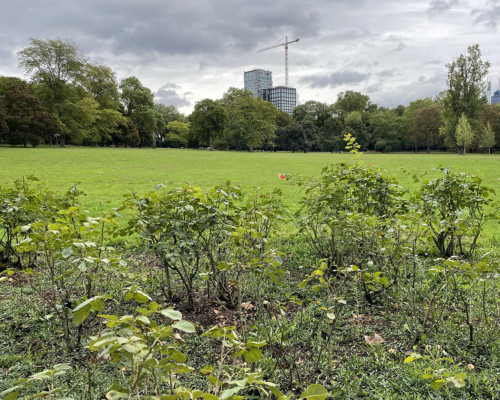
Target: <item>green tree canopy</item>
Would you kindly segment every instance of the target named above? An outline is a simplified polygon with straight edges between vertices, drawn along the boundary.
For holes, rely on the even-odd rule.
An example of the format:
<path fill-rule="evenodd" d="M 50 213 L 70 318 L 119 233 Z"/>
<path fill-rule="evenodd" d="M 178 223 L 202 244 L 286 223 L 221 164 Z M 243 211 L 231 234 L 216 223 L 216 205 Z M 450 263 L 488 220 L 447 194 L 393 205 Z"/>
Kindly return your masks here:
<path fill-rule="evenodd" d="M 459 120 L 456 128 L 455 139 L 458 146 L 462 147 L 464 155 L 466 153 L 466 149 L 471 145 L 474 139 L 474 133 L 469 123 L 466 115 L 463 113 Z"/>
<path fill-rule="evenodd" d="M 412 118 L 413 126 L 413 132 L 414 136 L 413 140 L 416 146 L 417 147 L 421 146 L 426 148 L 428 154 L 430 151 L 431 147 L 439 143 L 440 139 L 439 133 L 442 125 L 442 107 L 438 105 L 430 105 L 417 109 L 414 113 Z"/>
<path fill-rule="evenodd" d="M 443 98 L 445 127 L 442 131 L 445 137 L 445 144 L 450 147 L 454 147 L 455 145 L 462 146 L 462 144 L 457 143 L 455 134 L 458 122 L 462 115 L 466 116 L 473 130 L 478 128 L 478 120 L 487 101 L 485 95 L 486 83 L 485 79 L 487 75 L 490 63 L 481 59 L 481 51 L 478 44 L 468 47 L 466 55 L 462 54 L 455 60 L 446 66 L 448 70 L 447 84 L 448 88 L 444 100 Z"/>
<path fill-rule="evenodd" d="M 29 142 L 33 146 L 37 146 L 40 142 L 50 137 L 55 129 L 55 122 L 51 114 L 41 103 L 38 98 L 29 92 L 24 84 L 18 84 L 10 87 L 5 93 L 2 100 L 4 115 L 4 121 L 8 127 L 7 140 L 11 145 L 23 144 L 25 148 Z"/>
<path fill-rule="evenodd" d="M 19 64 L 31 78 L 37 95 L 45 106 L 51 111 L 55 119 L 64 142 L 66 138 L 78 143 L 82 141 L 94 120 L 96 119 L 95 108 L 90 100 L 85 98 L 90 95 L 85 91 L 85 67 L 87 63 L 87 59 L 72 42 L 56 39 L 48 40 L 31 39 L 31 45 L 18 53 L 19 59 Z"/>
<path fill-rule="evenodd" d="M 496 142 L 495 137 L 495 133 L 491 127 L 490 123 L 489 122 L 483 127 L 482 134 L 480 141 L 480 146 L 484 149 L 488 149 L 488 153 L 492 152 L 491 151 L 491 148 L 494 147 Z"/>
<path fill-rule="evenodd" d="M 217 101 L 209 99 L 205 99 L 196 103 L 194 109 L 189 118 L 191 122 L 191 128 L 195 136 L 196 140 L 202 143 L 208 143 L 211 151 L 213 150 L 213 144 L 214 138 L 218 137 L 222 134 L 227 117 L 226 116 L 226 112 L 223 106 Z"/>
<path fill-rule="evenodd" d="M 345 116 L 354 111 L 362 112 L 366 110 L 370 103 L 369 96 L 361 94 L 360 92 L 350 91 L 346 91 L 338 94 L 336 103 L 333 106 L 333 108 L 338 115 Z"/>
<path fill-rule="evenodd" d="M 134 124 L 139 134 L 140 142 L 141 147 L 155 147 L 155 137 L 154 133 L 157 126 L 157 122 L 154 107 L 154 96 L 150 89 L 142 85 L 138 78 L 133 76 L 122 80 L 120 84 L 121 96 L 121 100 L 124 107 L 126 116 L 130 117 Z"/>

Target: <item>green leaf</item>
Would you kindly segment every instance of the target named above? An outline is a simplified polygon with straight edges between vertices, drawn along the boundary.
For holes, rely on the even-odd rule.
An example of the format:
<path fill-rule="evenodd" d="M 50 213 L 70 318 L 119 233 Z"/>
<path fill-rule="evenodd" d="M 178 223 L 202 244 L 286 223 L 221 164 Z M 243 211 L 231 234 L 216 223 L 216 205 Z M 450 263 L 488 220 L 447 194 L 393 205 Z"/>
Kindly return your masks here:
<path fill-rule="evenodd" d="M 114 390 L 112 390 L 107 393 L 106 394 L 106 398 L 109 400 L 128 399 L 129 395 L 127 393 L 121 392 Z"/>
<path fill-rule="evenodd" d="M 19 391 L 17 390 L 22 386 L 15 386 L 0 392 L 0 398 L 2 398 L 4 400 L 15 400 L 17 399 L 19 395 Z"/>
<path fill-rule="evenodd" d="M 197 331 L 196 330 L 193 324 L 189 322 L 184 320 L 179 320 L 181 321 L 177 321 L 175 324 L 171 325 L 176 329 L 180 330 L 187 333 L 194 333 Z"/>
<path fill-rule="evenodd" d="M 145 293 L 139 290 L 137 290 L 133 295 L 133 299 L 137 302 L 142 304 L 147 302 L 151 300 L 151 298 Z"/>
<path fill-rule="evenodd" d="M 329 392 L 321 385 L 317 384 L 312 384 L 307 387 L 307 389 L 301 394 L 301 398 L 311 400 L 324 400 L 329 396 Z"/>
<path fill-rule="evenodd" d="M 205 375 L 212 372 L 213 371 L 213 367 L 210 365 L 208 366 L 206 366 L 200 370 L 200 373 L 204 375 Z"/>
<path fill-rule="evenodd" d="M 247 341 L 246 346 L 247 347 L 262 347 L 267 345 L 267 342 L 265 341 L 261 341 L 257 342 L 253 341 Z"/>
<path fill-rule="evenodd" d="M 237 386 L 230 389 L 227 389 L 222 392 L 220 398 L 218 398 L 222 400 L 224 399 L 228 399 L 230 398 L 237 393 L 243 388 Z"/>
<path fill-rule="evenodd" d="M 430 385 L 432 389 L 437 391 L 438 390 L 443 387 L 443 386 L 446 381 L 444 379 L 440 379 L 438 380 L 432 381 Z"/>
<path fill-rule="evenodd" d="M 243 354 L 243 357 L 247 363 L 254 363 L 260 360 L 262 356 L 262 352 L 257 348 L 256 347 L 252 347 Z"/>
<path fill-rule="evenodd" d="M 175 321 L 178 321 L 182 319 L 182 313 L 176 310 L 172 309 L 168 308 L 170 309 L 165 309 L 160 312 L 163 315 Z"/>
<path fill-rule="evenodd" d="M 170 356 L 171 356 L 174 361 L 182 363 L 186 361 L 187 358 L 186 355 L 179 351 L 173 348 L 170 348 L 169 351 Z"/>
<path fill-rule="evenodd" d="M 208 393 L 203 393 L 203 398 L 206 400 L 219 400 L 219 397 L 215 395 Z"/>
<path fill-rule="evenodd" d="M 73 250 L 71 246 L 66 248 L 62 251 L 62 257 L 66 259 L 70 257 L 73 253 Z"/>
<path fill-rule="evenodd" d="M 84 322 L 87 317 L 89 316 L 91 309 L 91 308 L 90 304 L 88 304 L 82 307 L 79 306 L 73 310 L 74 314 L 73 316 L 74 318 L 74 322 L 77 326 Z"/>

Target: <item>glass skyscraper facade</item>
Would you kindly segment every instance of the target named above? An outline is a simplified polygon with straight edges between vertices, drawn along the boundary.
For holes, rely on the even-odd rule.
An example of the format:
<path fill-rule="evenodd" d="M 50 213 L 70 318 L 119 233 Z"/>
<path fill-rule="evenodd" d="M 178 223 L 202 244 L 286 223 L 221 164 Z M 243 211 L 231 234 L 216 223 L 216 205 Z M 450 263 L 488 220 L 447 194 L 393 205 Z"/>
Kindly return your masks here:
<path fill-rule="evenodd" d="M 255 97 L 264 97 L 264 91 L 269 88 L 272 88 L 272 72 L 267 70 L 259 69 L 244 72 L 244 88 L 252 92 Z"/>
<path fill-rule="evenodd" d="M 496 104 L 500 103 L 500 90 L 496 91 L 495 91 L 493 96 L 491 98 L 491 104 Z"/>
<path fill-rule="evenodd" d="M 273 87 L 272 80 L 272 72 L 264 69 L 257 69 L 244 72 L 244 88 L 253 93 L 255 97 L 260 97 L 274 104 L 277 109 L 291 114 L 296 105 L 296 90 L 297 89 L 283 86 Z"/>
<path fill-rule="evenodd" d="M 264 96 L 265 100 L 269 101 L 275 105 L 277 109 L 289 113 L 287 114 L 292 114 L 293 110 L 296 106 L 296 89 L 288 87 L 282 86 L 266 89 Z"/>

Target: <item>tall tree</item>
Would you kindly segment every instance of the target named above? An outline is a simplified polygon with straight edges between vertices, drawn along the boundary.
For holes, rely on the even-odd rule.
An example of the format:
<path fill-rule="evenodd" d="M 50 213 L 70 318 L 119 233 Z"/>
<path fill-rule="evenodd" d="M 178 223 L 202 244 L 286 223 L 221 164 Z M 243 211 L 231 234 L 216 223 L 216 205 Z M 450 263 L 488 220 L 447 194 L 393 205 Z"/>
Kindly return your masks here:
<path fill-rule="evenodd" d="M 345 122 L 344 127 L 343 136 L 349 133 L 356 138 L 357 143 L 361 146 L 361 150 L 367 150 L 369 145 L 371 137 L 369 133 L 365 124 L 362 119 L 362 115 L 360 111 L 351 111 L 345 118 Z"/>
<path fill-rule="evenodd" d="M 371 136 L 371 141 L 374 149 L 382 152 L 399 151 L 401 148 L 401 144 L 399 138 L 399 129 L 401 117 L 400 117 L 392 110 L 391 110 L 381 108 L 376 111 L 368 113 L 367 119 Z"/>
<path fill-rule="evenodd" d="M 416 152 L 418 148 L 419 144 L 419 138 L 416 134 L 414 129 L 415 127 L 414 120 L 413 122 L 415 112 L 419 109 L 425 107 L 435 104 L 431 98 L 426 98 L 424 99 L 418 99 L 411 102 L 409 104 L 405 109 L 403 113 L 402 122 L 402 133 L 401 137 L 404 143 L 404 148 L 408 150 L 412 149 Z"/>
<path fill-rule="evenodd" d="M 486 82 L 486 77 L 491 63 L 481 60 L 481 51 L 478 44 L 468 47 L 466 55 L 461 54 L 458 58 L 451 63 L 446 65 L 448 69 L 447 89 L 446 96 L 443 100 L 444 106 L 444 115 L 445 125 L 441 133 L 445 136 L 445 144 L 450 147 L 462 146 L 456 142 L 456 132 L 459 119 L 465 114 L 473 130 L 477 130 L 479 125 L 478 120 L 487 101 L 485 96 Z"/>
<path fill-rule="evenodd" d="M 338 115 L 345 116 L 352 112 L 356 111 L 361 112 L 365 111 L 370 104 L 369 96 L 361 94 L 360 92 L 350 91 L 346 91 L 338 94 L 336 103 L 333 106 L 333 108 Z"/>
<path fill-rule="evenodd" d="M 298 122 L 304 121 L 308 120 L 312 122 L 319 128 L 320 128 L 324 125 L 325 121 L 333 115 L 333 111 L 331 107 L 324 103 L 319 102 L 315 101 L 308 101 L 303 104 L 296 106 L 292 114 L 293 119 Z"/>
<path fill-rule="evenodd" d="M 483 128 L 482 132 L 482 136 L 480 140 L 480 146 L 484 149 L 488 149 L 488 153 L 490 154 L 491 152 L 491 148 L 495 146 L 496 141 L 495 140 L 495 133 L 491 127 L 490 123 L 488 122 Z"/>
<path fill-rule="evenodd" d="M 341 151 L 345 148 L 345 144 L 342 133 L 344 129 L 344 125 L 340 117 L 330 117 L 325 121 L 323 126 L 319 129 L 318 136 L 318 143 L 320 151 L 329 151 L 327 152 Z"/>
<path fill-rule="evenodd" d="M 250 151 L 257 147 L 268 146 L 272 146 L 275 137 L 276 125 L 276 120 L 278 112 L 275 106 L 271 103 L 260 98 L 255 98 L 252 96 L 243 96 L 237 98 L 226 107 L 228 122 L 228 127 L 238 133 L 238 137 L 243 137 Z"/>
<path fill-rule="evenodd" d="M 12 77 L 0 76 L 0 96 L 4 95 L 5 93 L 10 87 L 14 85 L 23 84 L 27 86 L 27 82 L 17 77 Z"/>
<path fill-rule="evenodd" d="M 120 106 L 120 98 L 115 74 L 109 67 L 98 65 L 86 64 L 85 69 L 84 85 L 86 90 L 98 104 L 97 114 L 90 131 L 90 139 L 94 142 L 99 142 L 103 145 L 112 140 L 112 136 L 115 131 L 121 124 L 125 123 L 124 118 L 125 118 L 119 110 Z"/>
<path fill-rule="evenodd" d="M 138 78 L 132 76 L 121 81 L 120 86 L 122 103 L 125 109 L 125 115 L 131 118 L 139 133 L 140 143 L 140 147 L 155 147 L 155 138 L 154 134 L 157 121 L 155 120 L 154 103 L 154 96 L 150 89 L 142 85 Z"/>
<path fill-rule="evenodd" d="M 172 145 L 172 143 L 167 143 L 166 136 L 168 135 L 169 131 L 167 127 L 168 123 L 176 121 L 181 122 L 185 122 L 186 119 L 184 115 L 177 110 L 174 106 L 170 105 L 158 104 L 154 105 L 156 124 L 155 129 L 156 145 L 161 147 L 167 145 L 167 144 Z"/>
<path fill-rule="evenodd" d="M 4 103 L 3 96 L 0 96 L 0 143 L 2 143 L 9 129 L 6 120 L 6 112 Z"/>
<path fill-rule="evenodd" d="M 88 95 L 84 88 L 86 58 L 73 43 L 56 39 L 44 41 L 37 39 L 31 39 L 31 45 L 18 52 L 19 64 L 31 78 L 38 96 L 42 102 L 51 112 L 55 118 L 64 143 L 66 139 L 76 142 L 81 142 L 90 127 L 86 124 L 95 120 L 96 116 L 93 107 L 89 107 L 91 102 L 87 99 Z"/>
<path fill-rule="evenodd" d="M 10 87 L 3 97 L 3 101 L 5 117 L 5 122 L 8 127 L 7 141 L 12 145 L 22 144 L 25 148 L 29 142 L 32 146 L 36 146 L 42 141 L 50 137 L 55 128 L 55 122 L 51 114 L 41 103 L 37 97 L 30 93 L 24 84 L 18 84 Z"/>
<path fill-rule="evenodd" d="M 480 123 L 483 127 L 489 123 L 491 127 L 495 134 L 495 143 L 498 144 L 500 143 L 500 104 L 495 104 L 491 105 L 485 105 L 483 112 L 480 119 Z"/>
<path fill-rule="evenodd" d="M 463 154 L 465 154 L 467 149 L 472 143 L 474 139 L 474 133 L 469 123 L 466 115 L 462 114 L 457 124 L 455 136 L 456 144 L 462 148 Z"/>
<path fill-rule="evenodd" d="M 414 112 L 412 120 L 413 124 L 414 139 L 417 148 L 419 146 L 425 147 L 429 154 L 431 147 L 439 143 L 439 131 L 442 124 L 442 107 L 438 105 L 430 105 L 418 109 Z"/>
<path fill-rule="evenodd" d="M 188 143 L 190 126 L 189 123 L 182 122 L 178 121 L 171 121 L 166 124 L 167 132 L 165 139 L 167 144 L 173 147 L 182 147 L 187 146 Z"/>
<path fill-rule="evenodd" d="M 213 147 L 214 139 L 222 134 L 226 118 L 226 112 L 223 106 L 217 101 L 209 99 L 205 99 L 196 103 L 194 109 L 189 118 L 191 122 L 191 128 L 198 140 L 209 144 L 210 151 L 213 151 Z"/>

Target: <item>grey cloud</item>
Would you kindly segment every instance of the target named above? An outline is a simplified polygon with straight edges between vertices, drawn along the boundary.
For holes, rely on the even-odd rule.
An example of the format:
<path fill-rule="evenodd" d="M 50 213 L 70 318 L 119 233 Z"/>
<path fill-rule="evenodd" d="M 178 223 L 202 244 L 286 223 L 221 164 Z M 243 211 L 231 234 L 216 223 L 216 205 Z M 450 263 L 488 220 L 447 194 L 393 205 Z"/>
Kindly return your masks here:
<path fill-rule="evenodd" d="M 500 1 L 496 0 L 490 1 L 487 2 L 487 7 L 484 9 L 475 9 L 471 11 L 471 15 L 475 23 L 480 24 L 485 24 L 489 29 L 496 30 L 498 23 L 500 19 Z"/>
<path fill-rule="evenodd" d="M 397 69 L 386 69 L 388 70 L 384 70 L 376 74 L 379 76 L 385 78 L 392 77 L 396 75 Z"/>
<path fill-rule="evenodd" d="M 362 73 L 355 71 L 338 71 L 340 72 L 335 72 L 331 74 L 330 80 L 330 84 L 333 88 L 341 85 L 358 83 L 363 81 L 369 77 L 369 74 Z"/>
<path fill-rule="evenodd" d="M 323 75 L 321 76 L 306 76 L 302 77 L 299 79 L 299 83 L 302 84 L 307 85 L 312 88 L 324 88 L 330 85 L 330 78 L 327 76 Z"/>
<path fill-rule="evenodd" d="M 403 50 L 408 46 L 402 42 L 400 42 L 396 48 L 391 51 L 394 52 L 399 52 Z"/>
<path fill-rule="evenodd" d="M 429 5 L 428 12 L 429 15 L 432 16 L 436 14 L 439 14 L 443 12 L 448 10 L 454 6 L 458 4 L 458 0 L 432 0 Z"/>
<path fill-rule="evenodd" d="M 190 96 L 190 92 L 187 92 L 182 95 L 179 95 L 176 90 L 171 87 L 179 88 L 179 86 L 171 83 L 167 83 L 158 90 L 155 95 L 155 101 L 162 104 L 167 105 L 172 105 L 178 108 L 191 106 L 191 102 L 186 98 Z"/>

